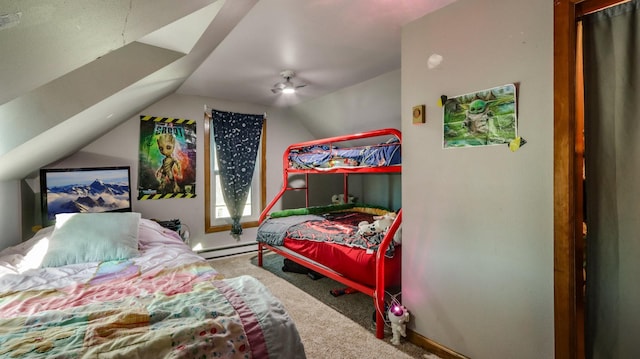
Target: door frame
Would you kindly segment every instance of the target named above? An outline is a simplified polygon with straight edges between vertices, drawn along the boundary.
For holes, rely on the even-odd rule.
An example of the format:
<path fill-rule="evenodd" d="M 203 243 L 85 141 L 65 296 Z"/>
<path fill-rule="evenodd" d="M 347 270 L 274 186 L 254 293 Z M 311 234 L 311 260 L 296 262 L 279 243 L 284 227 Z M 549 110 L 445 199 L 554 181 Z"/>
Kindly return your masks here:
<path fill-rule="evenodd" d="M 575 186 L 575 131 L 576 127 L 575 100 L 576 80 L 575 76 L 576 56 L 575 46 L 576 40 L 576 2 L 569 0 L 555 0 L 554 5 L 554 205 L 554 315 L 555 359 L 578 359 L 579 336 L 577 302 L 577 284 L 575 227 L 576 201 L 577 192 Z"/>

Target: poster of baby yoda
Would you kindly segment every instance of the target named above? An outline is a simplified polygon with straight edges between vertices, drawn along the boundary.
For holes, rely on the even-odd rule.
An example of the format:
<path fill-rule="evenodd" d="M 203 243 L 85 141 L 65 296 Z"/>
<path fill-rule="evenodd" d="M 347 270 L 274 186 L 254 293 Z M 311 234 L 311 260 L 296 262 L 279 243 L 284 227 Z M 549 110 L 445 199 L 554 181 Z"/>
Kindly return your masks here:
<path fill-rule="evenodd" d="M 451 148 L 508 144 L 512 140 L 517 137 L 517 111 L 516 88 L 514 83 L 446 99 L 444 104 L 443 135 L 443 148 Z"/>
<path fill-rule="evenodd" d="M 139 172 L 138 185 L 138 200 L 144 200 L 178 198 L 190 198 L 195 197 L 196 161 L 196 122 L 192 120 L 146 116 L 140 116 Z"/>

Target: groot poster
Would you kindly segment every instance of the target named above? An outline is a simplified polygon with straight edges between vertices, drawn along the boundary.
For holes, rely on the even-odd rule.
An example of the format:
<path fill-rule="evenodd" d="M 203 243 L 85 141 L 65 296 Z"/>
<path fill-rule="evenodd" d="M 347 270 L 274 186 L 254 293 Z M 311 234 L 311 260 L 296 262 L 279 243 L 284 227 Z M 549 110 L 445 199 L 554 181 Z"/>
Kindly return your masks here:
<path fill-rule="evenodd" d="M 139 200 L 163 199 L 172 198 L 188 198 L 195 197 L 196 159 L 196 124 L 194 120 L 155 117 L 151 116 L 140 116 L 141 121 L 140 126 L 138 196 Z"/>

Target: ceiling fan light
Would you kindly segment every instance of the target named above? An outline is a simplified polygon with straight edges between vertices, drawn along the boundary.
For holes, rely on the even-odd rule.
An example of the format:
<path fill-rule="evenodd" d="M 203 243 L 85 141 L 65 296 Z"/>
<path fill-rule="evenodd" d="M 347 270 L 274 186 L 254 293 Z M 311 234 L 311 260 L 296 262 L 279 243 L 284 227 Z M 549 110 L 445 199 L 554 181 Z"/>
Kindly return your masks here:
<path fill-rule="evenodd" d="M 306 84 L 299 84 L 297 85 L 291 82 L 291 78 L 296 74 L 290 70 L 283 70 L 280 74 L 284 79 L 286 81 L 277 83 L 273 86 L 271 90 L 273 93 L 292 94 L 296 93 L 298 88 L 306 86 Z"/>

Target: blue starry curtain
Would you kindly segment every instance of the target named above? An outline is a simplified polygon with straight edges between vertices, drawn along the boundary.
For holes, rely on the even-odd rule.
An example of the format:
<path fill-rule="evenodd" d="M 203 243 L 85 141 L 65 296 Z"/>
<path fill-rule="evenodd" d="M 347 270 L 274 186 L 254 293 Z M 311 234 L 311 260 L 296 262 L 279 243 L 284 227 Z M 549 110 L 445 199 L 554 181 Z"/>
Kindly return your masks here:
<path fill-rule="evenodd" d="M 212 110 L 211 126 L 222 187 L 223 198 L 232 219 L 231 235 L 238 235 L 242 233 L 242 227 L 240 222 L 247 198 L 251 188 L 252 179 L 255 168 L 264 119 L 264 115 L 245 114 Z"/>

